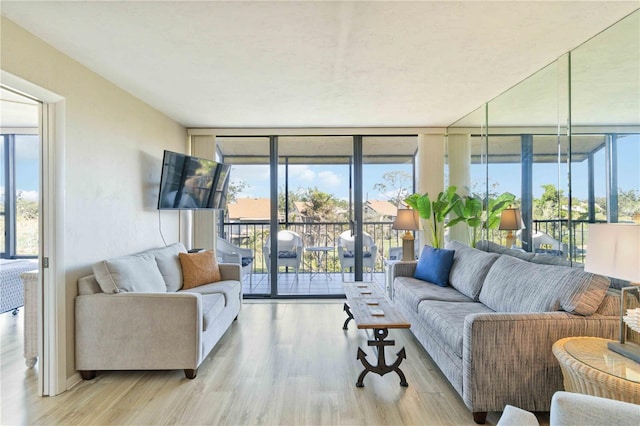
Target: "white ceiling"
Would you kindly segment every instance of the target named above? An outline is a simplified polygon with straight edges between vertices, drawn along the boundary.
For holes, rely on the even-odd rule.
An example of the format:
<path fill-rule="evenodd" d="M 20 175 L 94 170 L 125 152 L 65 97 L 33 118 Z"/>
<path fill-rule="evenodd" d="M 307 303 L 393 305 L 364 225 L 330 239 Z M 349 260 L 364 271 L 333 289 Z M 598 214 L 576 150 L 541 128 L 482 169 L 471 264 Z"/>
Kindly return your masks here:
<path fill-rule="evenodd" d="M 1 14 L 187 127 L 398 127 L 447 126 L 640 7 L 640 1 L 537 1 L 309 2 L 153 2 L 59 2 L 1 1 Z"/>

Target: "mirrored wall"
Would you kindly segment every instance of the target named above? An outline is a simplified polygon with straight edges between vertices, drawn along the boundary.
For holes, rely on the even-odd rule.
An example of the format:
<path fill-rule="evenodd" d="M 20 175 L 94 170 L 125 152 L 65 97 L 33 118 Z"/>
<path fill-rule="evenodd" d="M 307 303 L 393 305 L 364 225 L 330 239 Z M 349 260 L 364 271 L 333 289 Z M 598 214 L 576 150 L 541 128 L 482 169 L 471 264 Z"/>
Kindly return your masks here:
<path fill-rule="evenodd" d="M 510 206 L 521 211 L 522 223 L 516 233 L 515 246 L 529 252 L 542 252 L 557 255 L 573 262 L 582 263 L 588 246 L 588 222 L 632 222 L 640 219 L 640 11 L 637 11 L 550 64 L 452 125 L 448 130 L 449 146 L 462 135 L 466 136 L 470 149 L 471 165 L 468 180 L 469 191 L 483 197 L 485 218 L 490 214 L 488 202 L 507 192 L 516 196 Z M 496 227 L 484 227 L 482 237 L 505 246 L 506 230 L 500 230 Z"/>

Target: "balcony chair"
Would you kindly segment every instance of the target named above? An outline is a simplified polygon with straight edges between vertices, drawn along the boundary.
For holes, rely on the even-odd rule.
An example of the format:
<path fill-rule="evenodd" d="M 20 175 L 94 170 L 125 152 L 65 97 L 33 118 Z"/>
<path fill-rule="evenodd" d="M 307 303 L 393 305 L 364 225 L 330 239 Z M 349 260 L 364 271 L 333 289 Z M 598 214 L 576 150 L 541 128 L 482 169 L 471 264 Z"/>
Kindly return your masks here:
<path fill-rule="evenodd" d="M 218 237 L 216 247 L 216 252 L 219 258 L 221 258 L 223 263 L 232 263 L 241 265 L 242 273 L 241 281 L 243 281 L 245 276 L 249 276 L 250 289 L 252 285 L 252 272 L 254 257 L 253 250 L 246 248 L 242 248 L 232 244 L 228 241 Z"/>
<path fill-rule="evenodd" d="M 349 230 L 344 232 L 339 236 L 338 245 L 338 254 L 343 283 L 344 281 L 344 270 L 347 268 L 353 268 L 355 265 L 354 246 L 355 248 L 355 236 L 351 235 L 351 231 Z M 373 282 L 373 275 L 377 254 L 377 248 L 372 237 L 367 233 L 363 231 L 363 268 L 370 268 L 371 280 Z"/>
<path fill-rule="evenodd" d="M 278 269 L 281 267 L 292 267 L 295 271 L 295 280 L 298 281 L 298 275 L 303 255 L 303 242 L 301 236 L 295 232 L 288 230 L 280 230 L 277 235 L 278 241 L 278 246 L 277 261 Z M 271 262 L 270 261 L 270 236 L 269 236 L 263 249 L 263 253 L 268 272 L 270 273 Z"/>

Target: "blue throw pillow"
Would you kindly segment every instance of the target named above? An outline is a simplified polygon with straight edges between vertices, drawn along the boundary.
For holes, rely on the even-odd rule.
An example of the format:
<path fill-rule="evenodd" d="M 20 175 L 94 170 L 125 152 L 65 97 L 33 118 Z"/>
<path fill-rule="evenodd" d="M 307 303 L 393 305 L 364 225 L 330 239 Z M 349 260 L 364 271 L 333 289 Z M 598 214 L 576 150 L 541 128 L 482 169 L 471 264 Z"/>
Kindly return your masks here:
<path fill-rule="evenodd" d="M 414 278 L 430 282 L 442 287 L 447 287 L 449 280 L 449 274 L 453 263 L 455 250 L 439 249 L 425 245 L 416 267 Z"/>

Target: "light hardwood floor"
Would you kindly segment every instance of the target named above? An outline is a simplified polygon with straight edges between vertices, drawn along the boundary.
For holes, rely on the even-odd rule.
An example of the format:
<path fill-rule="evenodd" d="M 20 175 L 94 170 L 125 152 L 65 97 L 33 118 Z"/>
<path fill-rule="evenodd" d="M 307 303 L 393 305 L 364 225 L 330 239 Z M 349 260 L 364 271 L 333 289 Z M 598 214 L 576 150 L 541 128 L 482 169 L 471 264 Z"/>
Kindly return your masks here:
<path fill-rule="evenodd" d="M 99 372 L 95 380 L 83 382 L 57 397 L 36 397 L 36 369 L 27 369 L 22 358 L 21 316 L 3 315 L 1 321 L 1 350 L 0 425 L 25 424 L 96 424 L 276 425 L 474 425 L 471 415 L 459 397 L 408 330 L 392 330 L 389 335 L 397 341 L 393 353 L 405 345 L 408 358 L 401 365 L 409 384 L 408 388 L 400 387 L 397 375 L 392 373 L 382 377 L 370 373 L 364 380 L 365 388 L 356 388 L 355 383 L 362 368 L 356 358 L 357 346 L 363 347 L 373 362 L 373 354 L 366 344 L 367 336 L 351 323 L 348 331 L 341 330 L 345 316 L 340 301 L 291 301 L 273 303 L 245 302 L 239 317 L 201 366 L 195 380 L 186 379 L 182 371 L 120 372 Z M 487 424 L 495 424 L 501 413 L 489 413 Z"/>

